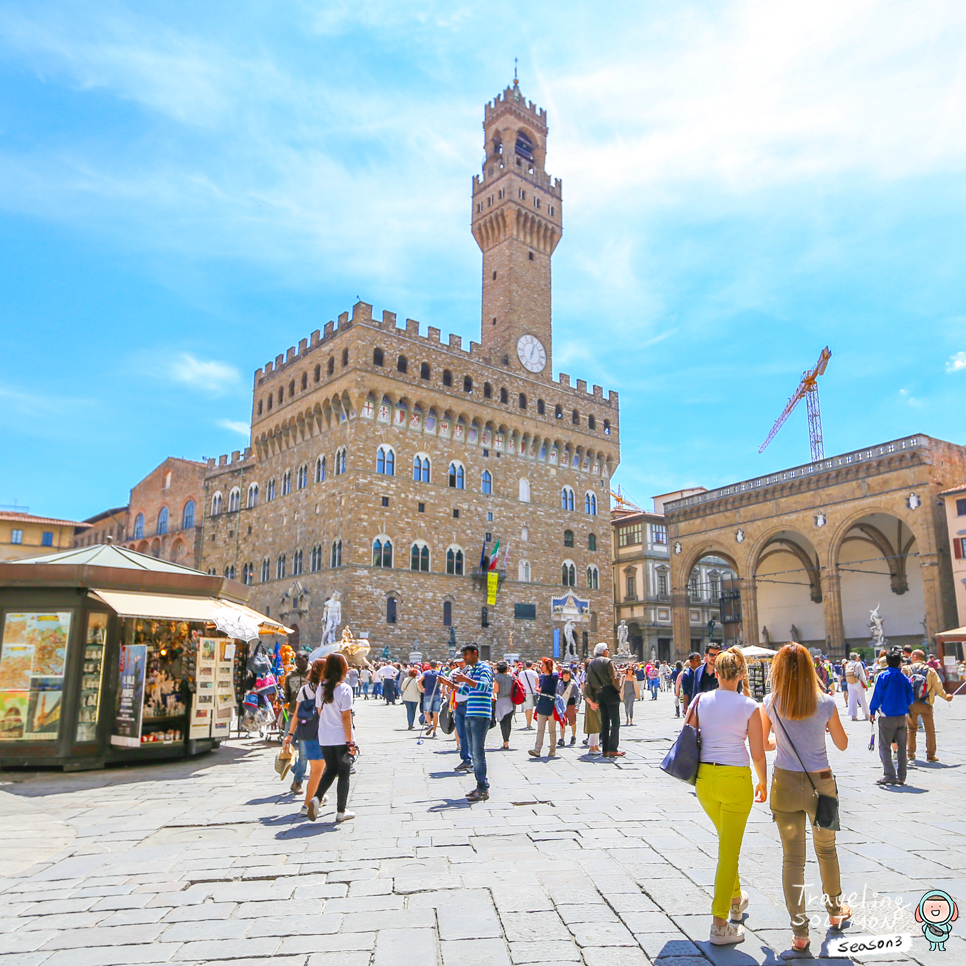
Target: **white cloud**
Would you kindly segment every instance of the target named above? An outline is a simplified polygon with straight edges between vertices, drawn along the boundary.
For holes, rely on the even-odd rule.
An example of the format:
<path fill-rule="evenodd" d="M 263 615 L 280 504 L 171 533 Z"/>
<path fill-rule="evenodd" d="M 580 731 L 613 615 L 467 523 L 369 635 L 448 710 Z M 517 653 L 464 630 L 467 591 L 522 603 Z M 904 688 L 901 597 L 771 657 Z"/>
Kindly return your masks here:
<path fill-rule="evenodd" d="M 170 361 L 169 374 L 177 381 L 201 390 L 212 395 L 219 395 L 232 389 L 239 383 L 240 373 L 233 365 L 217 360 L 201 360 L 186 352 L 181 352 Z"/>
<path fill-rule="evenodd" d="M 960 351 L 951 356 L 946 365 L 946 372 L 949 373 L 960 371 L 966 368 L 966 351 Z"/>
<path fill-rule="evenodd" d="M 220 419 L 215 423 L 220 427 L 248 438 L 251 434 L 251 429 L 248 423 L 241 421 L 236 421 L 228 419 Z"/>

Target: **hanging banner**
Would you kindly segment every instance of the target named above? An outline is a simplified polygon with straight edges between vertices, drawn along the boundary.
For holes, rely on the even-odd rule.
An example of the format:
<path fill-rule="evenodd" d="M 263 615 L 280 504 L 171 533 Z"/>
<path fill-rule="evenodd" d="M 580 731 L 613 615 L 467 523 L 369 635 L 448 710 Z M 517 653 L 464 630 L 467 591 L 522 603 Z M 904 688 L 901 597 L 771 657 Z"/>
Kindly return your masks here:
<path fill-rule="evenodd" d="M 115 713 L 115 719 L 111 737 L 111 744 L 122 746 L 140 747 L 141 725 L 143 712 L 147 646 L 142 644 L 121 646 L 119 658 L 119 683 Z"/>
<path fill-rule="evenodd" d="M 494 605 L 496 601 L 499 579 L 499 575 L 492 570 L 487 573 L 487 586 L 488 588 L 487 603 L 490 606 Z"/>

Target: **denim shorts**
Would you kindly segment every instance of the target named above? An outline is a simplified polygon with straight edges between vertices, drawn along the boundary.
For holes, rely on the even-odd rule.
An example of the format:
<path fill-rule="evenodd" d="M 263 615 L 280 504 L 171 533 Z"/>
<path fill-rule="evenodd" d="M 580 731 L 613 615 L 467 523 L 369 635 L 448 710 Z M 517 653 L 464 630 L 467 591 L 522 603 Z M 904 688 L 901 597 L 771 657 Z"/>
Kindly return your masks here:
<path fill-rule="evenodd" d="M 305 757 L 310 761 L 316 761 L 323 760 L 323 754 L 318 739 L 304 739 L 301 743 Z"/>
<path fill-rule="evenodd" d="M 423 695 L 422 711 L 426 714 L 435 714 L 439 713 L 441 707 L 442 695 L 438 692 L 432 695 Z"/>

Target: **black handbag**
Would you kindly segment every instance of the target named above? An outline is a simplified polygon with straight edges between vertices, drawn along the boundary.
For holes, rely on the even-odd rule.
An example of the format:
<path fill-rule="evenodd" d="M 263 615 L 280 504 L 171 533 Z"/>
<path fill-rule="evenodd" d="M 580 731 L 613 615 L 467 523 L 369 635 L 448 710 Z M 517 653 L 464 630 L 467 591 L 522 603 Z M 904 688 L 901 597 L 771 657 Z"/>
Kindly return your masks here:
<path fill-rule="evenodd" d="M 438 721 L 440 730 L 447 735 L 452 734 L 455 730 L 456 725 L 453 713 L 450 708 L 449 702 L 447 699 L 440 709 Z"/>
<path fill-rule="evenodd" d="M 670 775 L 692 785 L 696 784 L 697 776 L 700 763 L 701 739 L 697 708 L 700 698 L 695 701 L 693 708 L 695 721 L 698 727 L 685 723 L 674 744 L 668 752 L 661 764 L 660 768 Z"/>
<path fill-rule="evenodd" d="M 839 810 L 839 805 L 837 797 L 819 793 L 796 748 L 781 720 L 773 703 L 772 710 L 777 723 L 781 725 L 783 733 L 788 742 L 799 761 L 812 787 L 817 799 L 814 826 L 824 830 L 840 831 Z"/>

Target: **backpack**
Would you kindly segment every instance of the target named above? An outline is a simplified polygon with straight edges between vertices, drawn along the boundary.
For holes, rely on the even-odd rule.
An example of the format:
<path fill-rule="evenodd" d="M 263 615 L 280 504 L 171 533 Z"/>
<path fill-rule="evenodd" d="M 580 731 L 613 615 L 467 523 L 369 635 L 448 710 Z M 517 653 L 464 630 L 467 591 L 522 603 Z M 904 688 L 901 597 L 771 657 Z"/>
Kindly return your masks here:
<path fill-rule="evenodd" d="M 514 677 L 510 695 L 512 703 L 515 705 L 522 705 L 525 701 L 526 695 L 526 691 L 522 683 L 518 678 Z"/>
<path fill-rule="evenodd" d="M 318 740 L 319 715 L 316 705 L 315 695 L 313 693 L 312 697 L 298 702 L 296 709 L 297 724 L 295 731 L 295 738 L 300 741 L 314 739 Z"/>
<path fill-rule="evenodd" d="M 917 667 L 912 670 L 911 681 L 914 701 L 920 703 L 925 701 L 929 691 L 928 672 L 928 667 Z"/>

